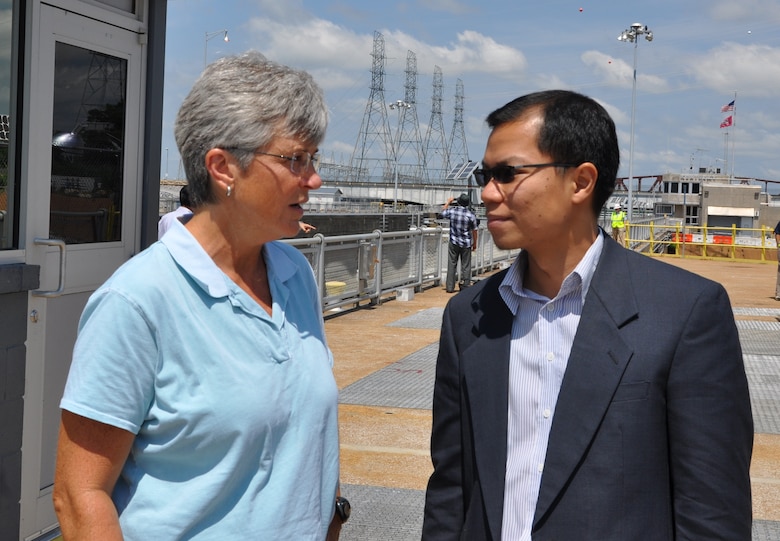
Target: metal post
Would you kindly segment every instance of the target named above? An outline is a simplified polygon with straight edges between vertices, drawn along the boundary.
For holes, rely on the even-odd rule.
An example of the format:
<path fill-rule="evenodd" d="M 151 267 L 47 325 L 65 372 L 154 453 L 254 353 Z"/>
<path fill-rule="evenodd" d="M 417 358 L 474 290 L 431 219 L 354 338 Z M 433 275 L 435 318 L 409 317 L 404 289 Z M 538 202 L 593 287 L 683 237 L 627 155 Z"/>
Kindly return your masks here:
<path fill-rule="evenodd" d="M 639 36 L 643 35 L 648 42 L 653 40 L 653 33 L 646 26 L 639 23 L 633 23 L 630 28 L 623 31 L 617 38 L 620 41 L 627 41 L 634 44 L 632 94 L 630 139 L 629 160 L 628 193 L 628 222 L 631 223 L 633 215 L 633 183 L 634 179 L 633 172 L 634 144 L 635 120 L 636 97 L 637 77 L 637 52 Z"/>
<path fill-rule="evenodd" d="M 213 32 L 206 32 L 204 42 L 204 68 L 208 65 L 207 55 L 207 51 L 208 41 L 215 37 L 219 35 L 223 35 L 223 41 L 229 42 L 228 31 L 227 29 L 217 31 Z"/>
<path fill-rule="evenodd" d="M 638 40 L 634 39 L 633 71 L 633 77 L 631 115 L 630 138 L 629 161 L 628 197 L 628 222 L 632 224 L 633 198 L 633 168 L 635 121 L 636 95 L 637 77 L 637 52 Z"/>
<path fill-rule="evenodd" d="M 398 154 L 400 146 L 402 109 L 410 109 L 412 105 L 402 100 L 395 100 L 397 101 L 388 105 L 389 109 L 398 109 L 398 121 L 396 133 L 396 137 L 393 141 L 394 175 L 394 198 L 393 211 L 397 211 L 398 189 Z"/>

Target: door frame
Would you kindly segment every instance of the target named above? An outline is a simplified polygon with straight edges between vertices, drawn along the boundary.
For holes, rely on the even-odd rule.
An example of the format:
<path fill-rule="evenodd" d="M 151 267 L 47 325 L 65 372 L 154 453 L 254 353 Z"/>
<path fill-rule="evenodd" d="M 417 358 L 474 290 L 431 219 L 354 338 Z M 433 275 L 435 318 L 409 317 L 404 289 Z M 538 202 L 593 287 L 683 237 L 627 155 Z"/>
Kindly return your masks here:
<path fill-rule="evenodd" d="M 25 181 L 21 201 L 23 222 L 20 226 L 25 245 L 25 263 L 40 266 L 40 289 L 28 296 L 27 342 L 22 452 L 22 473 L 20 515 L 20 539 L 32 539 L 58 526 L 51 501 L 51 486 L 41 487 L 43 470 L 42 463 L 53 450 L 42 448 L 45 440 L 51 441 L 57 435 L 43 433 L 58 419 L 50 419 L 52 408 L 56 413 L 67 367 L 50 365 L 55 355 L 68 357 L 75 337 L 75 324 L 86 297 L 123 262 L 139 250 L 141 243 L 144 183 L 144 136 L 146 114 L 146 34 L 142 31 L 132 31 L 51 5 L 35 3 L 29 11 L 33 37 L 26 45 L 33 62 L 28 66 L 25 86 L 30 105 L 23 114 L 29 142 L 23 157 Z M 49 237 L 49 214 L 54 60 L 57 41 L 94 50 L 127 60 L 122 209 L 120 241 L 66 246 L 64 253 L 34 240 Z M 65 270 L 63 286 L 66 299 L 41 296 L 40 290 L 57 290 L 62 266 Z M 46 346 L 53 333 L 64 338 L 53 347 Z M 111 253 L 110 262 L 100 264 L 101 253 Z M 66 309 L 51 310 L 56 302 L 66 302 Z M 51 321 L 56 313 L 62 319 Z"/>

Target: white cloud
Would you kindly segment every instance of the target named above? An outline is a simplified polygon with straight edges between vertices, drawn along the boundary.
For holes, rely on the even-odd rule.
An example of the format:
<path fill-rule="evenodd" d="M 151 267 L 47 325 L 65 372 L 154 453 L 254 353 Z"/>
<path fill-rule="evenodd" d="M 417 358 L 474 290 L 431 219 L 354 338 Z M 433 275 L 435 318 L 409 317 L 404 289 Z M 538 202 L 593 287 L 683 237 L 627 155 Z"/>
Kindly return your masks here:
<path fill-rule="evenodd" d="M 759 12 L 764 20 L 780 17 L 780 3 L 776 0 L 721 0 L 710 4 L 709 9 L 711 15 L 714 20 L 732 22 L 746 20 L 754 20 Z"/>
<path fill-rule="evenodd" d="M 373 36 L 359 34 L 324 19 L 314 19 L 303 24 L 293 23 L 288 25 L 282 22 L 263 17 L 256 17 L 248 21 L 248 30 L 252 36 L 248 42 L 274 60 L 284 63 L 311 68 L 327 66 L 336 68 L 363 69 L 370 67 Z"/>
<path fill-rule="evenodd" d="M 617 126 L 625 125 L 628 126 L 630 122 L 630 115 L 625 113 L 617 107 L 611 104 L 602 101 L 597 99 L 600 105 L 606 110 Z"/>
<path fill-rule="evenodd" d="M 406 50 L 413 50 L 417 56 L 418 68 L 421 72 L 432 72 L 435 64 L 441 67 L 443 72 L 457 76 L 468 73 L 485 73 L 513 79 L 519 79 L 527 66 L 527 61 L 522 52 L 514 48 L 500 44 L 493 39 L 471 30 L 467 30 L 457 34 L 457 40 L 444 46 L 434 45 L 420 41 L 402 32 L 383 32 L 389 57 L 392 53 L 397 57 L 405 57 Z"/>
<path fill-rule="evenodd" d="M 756 97 L 780 97 L 780 49 L 766 45 L 749 45 L 727 42 L 699 57 L 694 59 L 690 68 L 692 75 L 705 86 L 726 94 L 737 90 L 740 95 Z"/>
<path fill-rule="evenodd" d="M 420 0 L 419 5 L 434 11 L 444 12 L 459 15 L 465 14 L 469 11 L 469 7 L 464 3 L 457 0 Z"/>
<path fill-rule="evenodd" d="M 547 73 L 543 74 L 534 75 L 534 84 L 540 89 L 563 89 L 570 88 L 571 85 L 563 80 L 558 74 Z"/>
<path fill-rule="evenodd" d="M 252 36 L 250 43 L 269 57 L 280 62 L 305 68 L 313 71 L 332 68 L 333 81 L 320 80 L 324 87 L 350 86 L 355 79 L 346 72 L 359 72 L 359 77 L 364 80 L 366 71 L 371 69 L 374 35 L 360 34 L 323 19 L 311 19 L 301 26 L 293 21 L 289 24 L 264 17 L 256 17 L 249 21 L 247 27 Z M 441 67 L 444 74 L 455 78 L 466 73 L 486 73 L 510 79 L 519 79 L 527 66 L 526 58 L 519 50 L 498 43 L 493 39 L 474 31 L 465 31 L 458 34 L 456 40 L 446 45 L 435 45 L 421 41 L 402 31 L 382 30 L 382 34 L 385 45 L 385 55 L 388 59 L 388 70 L 403 74 L 408 50 L 416 54 L 419 73 L 432 74 L 435 66 Z"/>
<path fill-rule="evenodd" d="M 582 62 L 588 67 L 609 86 L 624 88 L 633 88 L 633 66 L 624 60 L 614 58 L 598 51 L 590 50 L 581 55 Z M 641 86 L 642 92 L 657 93 L 669 92 L 670 84 L 664 79 L 655 75 L 637 71 L 637 86 Z"/>

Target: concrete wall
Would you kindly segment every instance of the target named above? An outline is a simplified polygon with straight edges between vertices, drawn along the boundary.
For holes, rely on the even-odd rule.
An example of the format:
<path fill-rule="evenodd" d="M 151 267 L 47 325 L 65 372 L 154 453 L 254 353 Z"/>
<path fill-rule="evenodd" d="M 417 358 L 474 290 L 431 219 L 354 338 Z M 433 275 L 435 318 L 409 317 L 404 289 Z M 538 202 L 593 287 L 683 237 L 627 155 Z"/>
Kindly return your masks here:
<path fill-rule="evenodd" d="M 761 204 L 760 211 L 759 222 L 756 227 L 766 227 L 773 230 L 780 220 L 780 206 L 772 206 Z"/>
<path fill-rule="evenodd" d="M 703 206 L 715 206 L 745 208 L 752 208 L 758 211 L 759 203 L 760 186 L 727 184 L 705 183 L 701 186 Z"/>
<path fill-rule="evenodd" d="M 21 473 L 22 469 L 22 439 L 25 378 L 25 347 L 27 324 L 27 307 L 28 291 L 39 288 L 39 267 L 20 264 L 0 265 L 0 526 L 0 541 L 17 541 L 20 523 Z"/>
<path fill-rule="evenodd" d="M 304 215 L 303 221 L 314 226 L 318 229 L 307 234 L 299 233 L 298 237 L 311 237 L 318 233 L 329 236 L 360 234 L 366 234 L 378 230 L 383 232 L 407 230 L 411 224 L 411 216 L 407 214 L 339 214 L 313 213 Z"/>

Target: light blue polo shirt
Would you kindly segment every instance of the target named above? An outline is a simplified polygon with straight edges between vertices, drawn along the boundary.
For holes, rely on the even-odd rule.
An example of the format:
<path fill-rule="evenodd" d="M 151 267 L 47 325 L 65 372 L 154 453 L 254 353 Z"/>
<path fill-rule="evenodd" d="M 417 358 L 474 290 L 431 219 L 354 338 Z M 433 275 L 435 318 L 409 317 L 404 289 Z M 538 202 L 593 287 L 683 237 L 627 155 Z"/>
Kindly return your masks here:
<path fill-rule="evenodd" d="M 326 344 L 319 297 L 308 261 L 294 248 L 276 241 L 264 247 L 273 300 L 272 317 L 221 271 L 185 227 L 177 221 L 165 237 L 124 264 L 89 300 L 79 323 L 79 334 L 61 407 L 76 414 L 133 432 L 136 438 L 113 495 L 126 541 L 258 539 L 322 541 L 332 518 L 338 475 L 337 387 L 332 374 L 332 356 Z"/>

